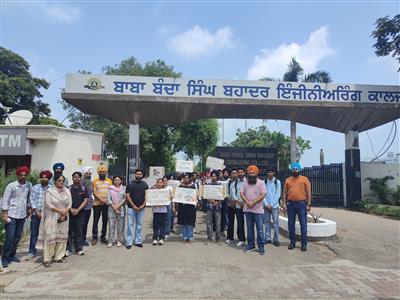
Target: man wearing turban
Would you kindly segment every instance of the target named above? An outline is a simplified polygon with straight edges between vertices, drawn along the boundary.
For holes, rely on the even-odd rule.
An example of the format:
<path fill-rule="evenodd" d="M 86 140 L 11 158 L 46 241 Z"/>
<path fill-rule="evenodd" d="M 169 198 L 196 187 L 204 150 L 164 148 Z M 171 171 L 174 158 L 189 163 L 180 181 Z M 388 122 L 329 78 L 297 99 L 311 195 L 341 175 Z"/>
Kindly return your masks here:
<path fill-rule="evenodd" d="M 54 175 L 59 174 L 63 174 L 63 172 L 65 168 L 64 164 L 62 162 L 58 162 L 58 163 L 53 164 L 53 167 Z M 64 183 L 64 187 L 68 187 L 69 186 L 67 177 L 65 176 L 64 175 L 65 180 Z M 51 185 L 55 185 L 54 184 L 53 180 L 50 180 L 49 184 Z"/>
<path fill-rule="evenodd" d="M 5 239 L 2 251 L 2 265 L 5 269 L 12 262 L 21 262 L 16 256 L 16 252 L 17 246 L 22 234 L 29 205 L 29 195 L 31 192 L 32 186 L 30 182 L 27 182 L 27 177 L 30 171 L 28 167 L 22 166 L 16 169 L 17 180 L 8 184 L 4 192 L 3 198 L 1 202 L 2 220 L 5 225 Z"/>
<path fill-rule="evenodd" d="M 28 258 L 30 259 L 36 256 L 36 245 L 39 233 L 39 229 L 41 220 L 42 210 L 44 198 L 45 191 L 49 188 L 49 181 L 52 177 L 52 173 L 48 170 L 42 170 L 39 175 L 40 179 L 40 183 L 33 186 L 30 195 L 30 200 L 32 211 L 31 221 L 30 228 L 31 232 L 30 233 L 30 238 Z"/>
<path fill-rule="evenodd" d="M 100 165 L 97 169 L 97 173 L 99 174 L 99 178 L 96 178 L 93 182 L 93 194 L 94 198 L 93 207 L 93 213 L 94 215 L 92 231 L 92 245 L 96 245 L 98 238 L 98 224 L 101 214 L 102 220 L 101 243 L 105 244 L 109 243 L 106 238 L 108 218 L 108 207 L 107 200 L 108 190 L 112 183 L 111 179 L 107 178 L 108 168 L 104 165 Z"/>
<path fill-rule="evenodd" d="M 295 248 L 296 239 L 295 230 L 295 225 L 296 215 L 298 216 L 301 229 L 301 251 L 307 251 L 307 213 L 311 208 L 311 184 L 307 177 L 300 175 L 301 166 L 298 162 L 294 162 L 291 166 L 292 175 L 286 179 L 282 196 L 283 208 L 288 212 L 288 227 L 290 242 L 288 249 L 291 250 Z"/>
<path fill-rule="evenodd" d="M 244 202 L 244 206 L 243 210 L 246 218 L 248 244 L 244 251 L 249 252 L 255 250 L 254 225 L 256 226 L 257 234 L 257 241 L 258 251 L 261 256 L 265 254 L 264 242 L 263 223 L 264 208 L 263 210 L 263 201 L 266 195 L 266 187 L 263 181 L 257 178 L 259 171 L 258 167 L 254 165 L 250 165 L 247 169 L 248 179 L 242 186 L 240 190 L 240 195 Z"/>
<path fill-rule="evenodd" d="M 91 166 L 85 166 L 82 171 L 83 176 L 82 185 L 84 186 L 88 193 L 88 200 L 86 205 L 84 209 L 84 221 L 82 229 L 82 240 L 83 246 L 89 246 L 89 242 L 87 239 L 87 229 L 89 221 L 91 216 L 91 212 L 93 207 L 93 183 L 91 177 L 92 177 L 93 169 Z"/>

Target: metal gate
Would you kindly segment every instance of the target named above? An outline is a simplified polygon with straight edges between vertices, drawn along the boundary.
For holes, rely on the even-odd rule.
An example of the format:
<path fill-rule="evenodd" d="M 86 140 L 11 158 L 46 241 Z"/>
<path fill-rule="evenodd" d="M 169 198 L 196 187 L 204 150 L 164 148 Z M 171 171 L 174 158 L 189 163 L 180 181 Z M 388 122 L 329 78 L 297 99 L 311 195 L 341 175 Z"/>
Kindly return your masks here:
<path fill-rule="evenodd" d="M 339 163 L 340 164 L 333 164 L 320 166 L 306 167 L 302 169 L 301 174 L 308 177 L 311 183 L 312 197 L 312 206 L 329 207 L 344 207 L 343 176 L 343 165 Z M 291 175 L 290 170 L 278 172 L 277 177 L 282 183 L 282 190 L 285 179 Z"/>

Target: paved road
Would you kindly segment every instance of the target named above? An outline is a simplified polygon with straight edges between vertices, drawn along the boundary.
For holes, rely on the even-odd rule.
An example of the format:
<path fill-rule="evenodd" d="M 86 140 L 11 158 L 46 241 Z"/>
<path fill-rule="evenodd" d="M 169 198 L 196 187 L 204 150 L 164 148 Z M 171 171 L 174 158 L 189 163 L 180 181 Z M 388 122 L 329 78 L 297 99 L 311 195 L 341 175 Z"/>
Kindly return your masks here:
<path fill-rule="evenodd" d="M 304 253 L 297 248 L 293 251 L 287 250 L 288 241 L 283 236 L 281 248 L 268 245 L 266 256 L 260 256 L 257 252 L 243 253 L 242 249 L 229 245 L 205 245 L 205 217 L 203 213 L 198 213 L 198 234 L 194 243 L 190 245 L 182 244 L 176 234 L 163 246 L 151 246 L 151 215 L 149 210 L 146 214 L 144 230 L 145 244 L 143 249 L 134 247 L 128 250 L 123 247 L 109 249 L 100 244 L 86 249 L 86 253 L 84 257 L 70 256 L 66 264 L 54 264 L 48 269 L 43 268 L 39 261 L 29 261 L 11 265 L 6 274 L 1 275 L 1 283 L 4 287 L 1 299 L 30 298 L 113 298 L 117 299 L 126 298 L 177 298 L 181 299 L 204 298 L 262 298 L 323 298 L 328 299 L 351 298 L 400 298 L 400 282 L 399 257 L 393 257 L 391 263 L 379 268 L 368 267 L 368 263 L 356 264 L 350 260 L 344 259 L 329 246 L 324 243 L 310 243 L 308 252 Z M 345 244 L 348 239 L 341 237 L 341 244 Z"/>

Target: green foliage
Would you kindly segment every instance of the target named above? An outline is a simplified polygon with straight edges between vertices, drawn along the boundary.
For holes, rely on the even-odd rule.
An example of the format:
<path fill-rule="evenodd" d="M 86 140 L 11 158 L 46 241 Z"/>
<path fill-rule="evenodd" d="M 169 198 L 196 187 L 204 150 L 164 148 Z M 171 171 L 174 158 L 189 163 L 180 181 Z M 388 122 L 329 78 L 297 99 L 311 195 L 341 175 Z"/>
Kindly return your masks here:
<path fill-rule="evenodd" d="M 390 204 L 390 202 L 388 199 L 388 197 L 390 193 L 390 188 L 386 185 L 387 181 L 392 180 L 395 178 L 392 176 L 386 176 L 382 178 L 373 178 L 369 177 L 364 180 L 366 181 L 370 181 L 370 188 L 381 204 Z"/>
<path fill-rule="evenodd" d="M 279 132 L 270 132 L 266 126 L 261 126 L 257 128 L 251 128 L 244 132 L 238 130 L 236 134 L 236 139 L 228 145 L 230 146 L 241 147 L 277 147 L 279 165 L 281 169 L 288 167 L 290 164 L 290 137 L 283 134 Z M 305 150 L 311 149 L 310 142 L 309 140 L 305 140 L 301 137 L 297 137 L 296 141 L 298 150 L 301 157 Z"/>
<path fill-rule="evenodd" d="M 380 57 L 390 55 L 394 58 L 400 62 L 400 14 L 397 14 L 391 19 L 387 16 L 383 18 L 379 18 L 375 23 L 376 27 L 371 36 L 376 39 L 376 43 L 372 46 L 375 48 L 375 54 Z M 400 68 L 397 70 L 400 71 Z"/>
<path fill-rule="evenodd" d="M 30 124 L 39 124 L 39 116 L 49 116 L 51 111 L 49 105 L 37 99 L 42 97 L 40 90 L 41 88 L 48 89 L 49 84 L 46 80 L 33 77 L 29 71 L 29 64 L 19 55 L 3 47 L 0 47 L 0 102 L 7 107 L 12 107 L 11 112 L 22 109 L 30 110 L 33 114 L 34 117 Z M 0 109 L 0 120 L 4 120 L 4 112 Z"/>
<path fill-rule="evenodd" d="M 399 206 L 400 206 L 400 185 L 397 185 L 395 189 L 391 190 L 391 192 L 390 192 L 393 198 L 393 204 Z"/>
<path fill-rule="evenodd" d="M 51 125 L 59 127 L 65 127 L 64 125 L 57 121 L 57 120 L 50 117 L 44 116 L 40 116 L 38 120 L 38 124 L 43 125 Z"/>
<path fill-rule="evenodd" d="M 395 206 L 379 204 L 371 203 L 366 203 L 363 210 L 361 211 L 378 215 L 389 216 L 398 219 L 400 219 L 400 206 Z"/>

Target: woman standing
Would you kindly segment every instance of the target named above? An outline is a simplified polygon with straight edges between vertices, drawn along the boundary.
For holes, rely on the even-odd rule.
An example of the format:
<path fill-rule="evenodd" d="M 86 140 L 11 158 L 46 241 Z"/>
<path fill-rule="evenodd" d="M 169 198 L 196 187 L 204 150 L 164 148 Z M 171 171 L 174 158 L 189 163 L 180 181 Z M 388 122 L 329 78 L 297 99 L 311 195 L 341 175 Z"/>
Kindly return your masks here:
<path fill-rule="evenodd" d="M 68 217 L 72 202 L 71 194 L 68 188 L 64 188 L 65 177 L 59 173 L 54 174 L 54 186 L 51 186 L 45 193 L 45 197 L 42 212 L 42 218 L 39 231 L 38 243 L 43 249 L 43 263 L 45 267 L 50 267 L 52 260 L 56 262 L 65 262 L 64 256 L 66 252 L 66 246 L 68 238 L 68 228 L 69 226 Z"/>
<path fill-rule="evenodd" d="M 118 176 L 113 176 L 113 185 L 110 186 L 108 192 L 107 201 L 110 208 L 108 209 L 109 231 L 109 239 L 108 248 L 112 247 L 116 243 L 118 248 L 122 245 L 124 233 L 125 217 L 125 212 L 126 190 L 122 183 L 122 179 Z"/>
<path fill-rule="evenodd" d="M 179 203 L 176 203 L 177 207 L 178 215 L 178 223 L 182 228 L 182 232 L 183 242 L 188 244 L 193 241 L 193 228 L 195 223 L 196 211 L 196 205 Z M 179 188 L 184 188 L 195 189 L 195 185 L 191 183 L 190 177 L 187 173 L 183 177 L 182 182 Z"/>
<path fill-rule="evenodd" d="M 153 217 L 153 246 L 157 245 L 162 245 L 164 244 L 165 234 L 165 228 L 168 206 L 170 205 L 162 205 L 158 206 L 154 206 L 152 207 Z M 164 187 L 164 182 L 162 178 L 158 178 L 156 184 L 156 188 L 159 189 L 163 189 Z"/>

